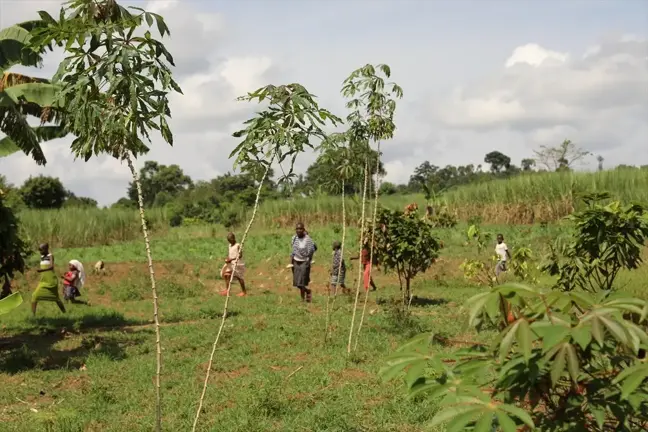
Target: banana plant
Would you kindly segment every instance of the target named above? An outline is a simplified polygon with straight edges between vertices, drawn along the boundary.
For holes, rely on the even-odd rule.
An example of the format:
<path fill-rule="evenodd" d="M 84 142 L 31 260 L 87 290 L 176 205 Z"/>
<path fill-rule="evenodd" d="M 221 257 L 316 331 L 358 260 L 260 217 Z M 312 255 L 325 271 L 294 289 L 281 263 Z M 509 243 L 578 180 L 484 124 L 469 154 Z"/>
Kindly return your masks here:
<path fill-rule="evenodd" d="M 33 158 L 38 165 L 46 165 L 46 159 L 40 145 L 41 142 L 66 136 L 66 128 L 61 122 L 61 117 L 56 98 L 59 87 L 48 80 L 10 72 L 11 67 L 17 66 L 38 67 L 42 64 L 42 55 L 48 47 L 34 49 L 31 45 L 31 32 L 43 26 L 43 21 L 29 21 L 0 30 L 0 131 L 6 136 L 0 139 L 0 157 L 5 157 L 20 151 Z M 28 115 L 40 119 L 40 126 L 32 127 L 28 121 Z M 44 125 L 52 121 L 54 125 Z"/>

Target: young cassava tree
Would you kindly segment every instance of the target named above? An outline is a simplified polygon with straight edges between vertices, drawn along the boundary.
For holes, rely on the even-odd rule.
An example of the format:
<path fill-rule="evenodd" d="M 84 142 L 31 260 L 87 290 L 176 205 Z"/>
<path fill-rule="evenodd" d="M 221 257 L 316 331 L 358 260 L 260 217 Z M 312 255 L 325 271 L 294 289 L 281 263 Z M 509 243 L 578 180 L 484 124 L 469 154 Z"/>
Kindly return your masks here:
<path fill-rule="evenodd" d="M 417 204 L 411 204 L 405 212 L 380 209 L 374 227 L 369 227 L 365 236 L 373 235 L 375 240 L 375 256 L 377 260 L 386 271 L 395 271 L 398 275 L 403 295 L 403 305 L 407 307 L 411 304 L 411 281 L 417 274 L 426 272 L 438 258 L 441 244 L 433 232 L 433 226 L 423 218 L 419 217 Z"/>
<path fill-rule="evenodd" d="M 621 269 L 634 270 L 642 263 L 642 250 L 648 236 L 648 213 L 642 205 L 636 204 L 623 205 L 617 200 L 603 205 L 602 200 L 609 200 L 609 194 L 592 194 L 584 197 L 585 209 L 567 217 L 574 227 L 573 234 L 566 242 L 559 238 L 553 244 L 547 261 L 541 269 L 552 276 L 559 276 L 555 287 L 565 291 L 571 290 L 576 288 L 592 292 L 605 291 L 609 292 L 614 289 L 615 281 Z"/>
<path fill-rule="evenodd" d="M 293 84 L 277 86 L 268 85 L 239 98 L 240 101 L 255 101 L 259 103 L 267 101 L 267 108 L 245 123 L 246 128 L 232 134 L 236 138 L 242 138 L 241 142 L 232 152 L 230 157 L 235 157 L 235 167 L 240 167 L 247 171 L 263 173 L 259 181 L 255 202 L 252 214 L 240 243 L 239 253 L 231 265 L 235 269 L 244 247 L 245 242 L 257 213 L 262 188 L 273 163 L 281 163 L 288 158 L 290 166 L 279 181 L 288 183 L 294 176 L 294 165 L 298 156 L 308 148 L 315 148 L 314 140 L 325 141 L 326 135 L 323 128 L 328 124 L 336 125 L 342 121 L 327 110 L 319 107 L 315 96 L 300 84 Z M 196 431 L 207 388 L 216 348 L 223 330 L 228 310 L 231 283 L 235 273 L 233 270 L 228 285 L 226 298 L 219 328 L 212 349 L 198 406 L 193 425 L 193 431 Z"/>
<path fill-rule="evenodd" d="M 349 99 L 347 106 L 351 111 L 347 118 L 350 128 L 349 133 L 354 137 L 354 141 L 369 148 L 371 141 L 376 144 L 377 157 L 375 161 L 366 161 L 376 166 L 373 191 L 375 196 L 371 223 L 375 224 L 380 185 L 380 146 L 382 141 L 393 137 L 396 128 L 393 119 L 396 108 L 396 99 L 401 99 L 404 91 L 395 83 L 385 81 L 391 77 L 391 71 L 388 65 L 382 64 L 375 66 L 368 64 L 351 73 L 344 81 L 342 91 L 343 96 Z M 358 280 L 347 349 L 350 352 L 359 295 L 359 280 Z M 372 232 L 370 244 L 370 251 L 369 278 L 371 275 L 374 240 Z M 362 316 L 358 329 L 358 338 L 364 317 L 368 298 L 368 290 L 366 290 Z M 364 242 L 361 237 L 360 249 Z M 364 212 L 362 216 L 363 224 L 365 217 Z M 364 227 L 360 227 L 363 232 Z"/>
<path fill-rule="evenodd" d="M 160 387 L 161 363 L 161 347 L 157 288 L 140 185 L 133 159 L 148 152 L 151 132 L 156 130 L 168 144 L 173 145 L 173 137 L 167 121 L 170 116 L 168 94 L 173 91 L 182 92 L 172 77 L 173 58 L 161 42 L 143 27 L 156 25 L 161 37 L 170 34 L 162 16 L 137 8 L 124 8 L 113 0 L 72 0 L 62 9 L 58 20 L 42 10 L 39 14 L 47 26 L 33 32 L 31 42 L 37 48 L 53 44 L 64 47 L 66 55 L 52 81 L 61 88 L 56 101 L 65 113 L 63 123 L 67 131 L 75 136 L 70 148 L 74 155 L 87 161 L 94 155 L 107 154 L 127 163 L 137 187 L 141 221 L 150 276 L 153 301 L 156 341 L 156 371 L 155 375 L 156 413 L 155 429 L 160 432 L 162 419 Z"/>

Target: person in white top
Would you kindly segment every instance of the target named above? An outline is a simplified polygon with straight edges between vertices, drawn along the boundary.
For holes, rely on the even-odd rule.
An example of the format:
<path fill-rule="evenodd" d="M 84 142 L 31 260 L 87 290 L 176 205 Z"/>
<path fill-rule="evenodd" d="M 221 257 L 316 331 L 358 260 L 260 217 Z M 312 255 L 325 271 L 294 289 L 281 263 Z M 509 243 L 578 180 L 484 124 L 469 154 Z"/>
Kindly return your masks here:
<path fill-rule="evenodd" d="M 246 287 L 244 280 L 245 266 L 242 255 L 240 245 L 236 241 L 235 234 L 231 232 L 227 234 L 227 240 L 229 243 L 229 248 L 228 257 L 225 261 L 225 264 L 220 272 L 225 281 L 225 289 L 220 292 L 221 295 L 227 295 L 230 288 L 230 284 L 231 280 L 236 280 L 240 283 L 241 291 L 237 296 L 242 297 L 247 295 Z M 236 261 L 236 268 L 233 267 Z"/>
<path fill-rule="evenodd" d="M 498 256 L 498 260 L 495 271 L 497 277 L 502 272 L 507 272 L 507 262 L 511 257 L 507 246 L 504 242 L 504 238 L 502 234 L 497 234 L 497 244 L 495 248 L 495 252 Z"/>

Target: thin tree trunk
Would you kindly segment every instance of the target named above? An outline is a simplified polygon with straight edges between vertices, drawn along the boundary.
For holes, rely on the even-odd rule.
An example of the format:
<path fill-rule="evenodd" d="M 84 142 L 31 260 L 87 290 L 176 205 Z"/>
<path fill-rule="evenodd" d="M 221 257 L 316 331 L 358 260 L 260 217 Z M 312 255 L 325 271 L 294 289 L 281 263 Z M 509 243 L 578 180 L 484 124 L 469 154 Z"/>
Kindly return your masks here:
<path fill-rule="evenodd" d="M 222 333 L 227 315 L 232 282 L 236 271 L 239 259 L 242 253 L 245 242 L 255 219 L 259 206 L 260 197 L 263 185 L 268 175 L 270 168 L 275 156 L 273 155 L 268 164 L 257 189 L 253 212 L 240 243 L 239 252 L 232 265 L 232 271 L 227 289 L 227 294 L 224 305 L 220 325 L 213 345 L 208 364 L 202 391 L 193 425 L 192 432 L 196 431 L 197 426 L 202 409 L 215 353 L 220 337 Z"/>
<path fill-rule="evenodd" d="M 373 268 L 373 257 L 375 241 L 375 236 L 377 213 L 379 198 L 380 176 L 379 178 L 380 160 L 380 141 L 377 142 L 377 151 L 376 176 L 374 184 L 374 191 L 375 195 L 372 222 L 372 228 L 370 248 L 369 276 L 370 282 Z M 356 336 L 356 340 L 354 346 L 354 352 L 357 348 L 360 334 L 363 324 L 367 306 L 369 293 L 368 288 L 365 292 L 365 296 L 364 300 L 363 309 Z"/>
<path fill-rule="evenodd" d="M 156 286 L 156 282 L 150 245 L 143 201 L 142 189 L 138 174 L 135 168 L 130 154 L 127 154 L 125 158 L 132 175 L 137 190 L 139 210 L 148 263 L 153 300 L 154 318 L 156 341 L 156 371 L 155 380 L 156 402 L 156 431 L 160 432 L 162 420 L 161 409 L 161 359 L 162 355 L 161 350 L 161 342 L 160 331 L 158 298 Z"/>
<path fill-rule="evenodd" d="M 342 202 L 342 236 L 340 256 L 341 256 L 337 274 L 337 282 L 334 289 L 334 294 L 332 302 L 330 300 L 330 282 L 326 289 L 328 294 L 327 299 L 326 320 L 325 339 L 327 343 L 330 332 L 330 314 L 336 299 L 337 298 L 338 288 L 340 284 L 340 280 L 342 265 L 344 258 L 346 231 L 346 219 L 345 196 L 345 181 L 342 179 L 342 192 L 341 196 Z"/>
<path fill-rule="evenodd" d="M 363 270 L 361 255 L 362 255 L 362 249 L 364 242 L 365 213 L 368 176 L 368 159 L 365 160 L 365 165 L 363 193 L 360 232 L 360 263 L 358 271 L 358 279 L 356 285 L 356 291 L 351 324 L 349 334 L 347 349 L 347 354 L 351 354 L 351 347 L 356 314 L 360 291 L 360 285 L 362 280 Z"/>
<path fill-rule="evenodd" d="M 408 300 L 407 301 L 404 305 L 405 307 L 406 305 L 408 310 L 411 303 L 411 287 L 410 289 L 411 280 L 410 278 L 406 276 L 406 295 Z"/>

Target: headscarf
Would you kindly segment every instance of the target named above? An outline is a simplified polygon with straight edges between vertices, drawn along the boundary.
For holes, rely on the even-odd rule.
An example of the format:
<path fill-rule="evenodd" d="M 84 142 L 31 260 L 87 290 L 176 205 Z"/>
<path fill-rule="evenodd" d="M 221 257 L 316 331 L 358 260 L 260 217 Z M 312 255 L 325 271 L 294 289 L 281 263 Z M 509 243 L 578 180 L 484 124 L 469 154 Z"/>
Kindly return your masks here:
<path fill-rule="evenodd" d="M 85 272 L 82 263 L 77 260 L 72 260 L 68 262 L 70 263 L 69 264 L 75 267 L 78 272 L 78 275 L 75 286 L 80 290 L 83 286 L 85 282 Z"/>

